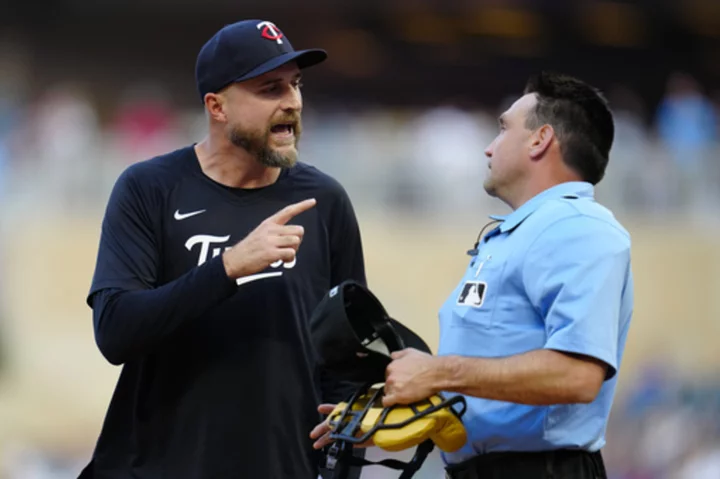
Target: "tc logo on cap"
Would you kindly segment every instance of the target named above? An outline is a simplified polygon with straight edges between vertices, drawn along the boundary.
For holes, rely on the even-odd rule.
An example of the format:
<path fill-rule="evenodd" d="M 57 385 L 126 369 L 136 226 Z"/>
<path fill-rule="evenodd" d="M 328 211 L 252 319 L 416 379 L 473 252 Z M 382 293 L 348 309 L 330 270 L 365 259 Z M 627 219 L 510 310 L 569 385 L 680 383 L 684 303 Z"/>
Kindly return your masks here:
<path fill-rule="evenodd" d="M 280 30 L 274 23 L 268 21 L 264 21 L 257 24 L 257 29 L 262 29 L 261 34 L 262 37 L 267 39 L 276 41 L 279 44 L 283 44 L 282 38 L 284 37 L 283 33 Z"/>

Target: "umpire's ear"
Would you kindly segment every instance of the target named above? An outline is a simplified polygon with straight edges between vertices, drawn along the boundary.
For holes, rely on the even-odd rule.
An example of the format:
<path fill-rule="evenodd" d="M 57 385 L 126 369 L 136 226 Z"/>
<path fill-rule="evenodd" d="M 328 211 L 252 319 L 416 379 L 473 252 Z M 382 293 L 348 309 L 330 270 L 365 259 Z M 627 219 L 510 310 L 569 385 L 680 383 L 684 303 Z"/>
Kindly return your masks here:
<path fill-rule="evenodd" d="M 533 160 L 537 160 L 543 157 L 545 153 L 553 143 L 556 137 L 554 129 L 551 125 L 547 124 L 538 129 L 532 134 L 529 149 L 529 155 Z"/>

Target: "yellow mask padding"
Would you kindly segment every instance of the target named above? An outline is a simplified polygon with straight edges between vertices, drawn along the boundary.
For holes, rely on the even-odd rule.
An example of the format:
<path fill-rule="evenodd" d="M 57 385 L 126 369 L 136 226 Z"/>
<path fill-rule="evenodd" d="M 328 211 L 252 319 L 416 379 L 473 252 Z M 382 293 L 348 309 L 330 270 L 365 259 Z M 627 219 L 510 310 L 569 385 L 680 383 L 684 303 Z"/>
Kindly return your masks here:
<path fill-rule="evenodd" d="M 467 440 L 466 432 L 461 420 L 447 406 L 415 420 L 400 428 L 384 428 L 380 426 L 372 436 L 374 444 L 384 450 L 391 451 L 401 451 L 418 445 L 429 438 L 442 450 L 446 452 L 454 452 L 461 448 Z M 381 400 L 379 398 L 362 419 L 360 430 L 354 434 L 358 437 L 369 432 L 379 421 L 383 411 Z M 409 406 L 393 406 L 388 412 L 383 424 L 390 425 L 401 423 L 417 416 L 416 412 Z M 420 412 L 430 407 L 430 401 L 434 407 L 443 402 L 443 398 L 437 394 L 424 401 L 414 404 L 416 410 Z M 362 411 L 372 397 L 375 390 L 371 389 L 367 394 L 363 395 L 353 404 L 352 411 Z M 331 425 L 336 427 L 343 411 L 349 406 L 343 402 L 337 405 L 329 417 Z"/>

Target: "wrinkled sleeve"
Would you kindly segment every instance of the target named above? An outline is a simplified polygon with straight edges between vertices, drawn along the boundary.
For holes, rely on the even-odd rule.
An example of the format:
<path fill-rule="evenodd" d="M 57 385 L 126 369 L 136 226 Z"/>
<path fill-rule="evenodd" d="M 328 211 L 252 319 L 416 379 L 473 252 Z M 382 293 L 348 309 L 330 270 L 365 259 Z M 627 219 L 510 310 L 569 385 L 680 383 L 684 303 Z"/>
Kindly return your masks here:
<path fill-rule="evenodd" d="M 602 361 L 608 366 L 607 380 L 617 373 L 621 305 L 630 265 L 630 240 L 611 225 L 599 219 L 582 216 L 575 216 L 563 219 L 547 227 L 536 239 L 528 250 L 523 269 L 523 282 L 528 295 L 534 307 L 544 319 L 546 334 L 545 348 L 592 357 Z"/>

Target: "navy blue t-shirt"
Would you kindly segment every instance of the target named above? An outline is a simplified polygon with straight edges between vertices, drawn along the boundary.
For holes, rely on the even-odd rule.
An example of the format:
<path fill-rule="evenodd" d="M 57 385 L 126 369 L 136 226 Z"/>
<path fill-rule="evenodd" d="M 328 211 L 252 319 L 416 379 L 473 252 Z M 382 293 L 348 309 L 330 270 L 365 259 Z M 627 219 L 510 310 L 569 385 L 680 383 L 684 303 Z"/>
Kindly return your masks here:
<path fill-rule="evenodd" d="M 202 172 L 193 146 L 127 167 L 114 186 L 103 221 L 96 268 L 87 302 L 92 308 L 97 346 L 109 362 L 123 366 L 92 460 L 82 476 L 106 479 L 215 478 L 316 478 L 319 454 L 313 450 L 309 432 L 321 418 L 316 409 L 320 401 L 335 402 L 346 398 L 348 387 L 327 377 L 318 369 L 306 326 L 313 309 L 330 288 L 348 278 L 366 283 L 360 232 L 350 200 L 340 183 L 313 167 L 302 163 L 283 171 L 275 184 L 257 189 L 233 189 L 214 182 Z M 317 198 L 316 206 L 289 221 L 303 226 L 306 233 L 293 263 L 275 263 L 258 274 L 232 281 L 226 275 L 220 254 L 241 240 L 265 219 L 287 205 L 309 198 Z"/>

